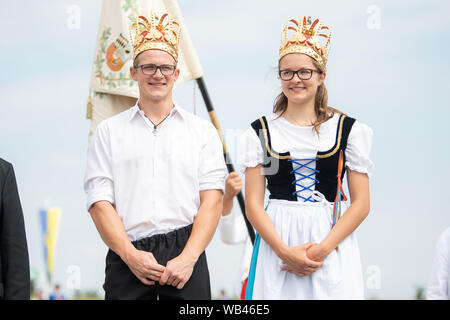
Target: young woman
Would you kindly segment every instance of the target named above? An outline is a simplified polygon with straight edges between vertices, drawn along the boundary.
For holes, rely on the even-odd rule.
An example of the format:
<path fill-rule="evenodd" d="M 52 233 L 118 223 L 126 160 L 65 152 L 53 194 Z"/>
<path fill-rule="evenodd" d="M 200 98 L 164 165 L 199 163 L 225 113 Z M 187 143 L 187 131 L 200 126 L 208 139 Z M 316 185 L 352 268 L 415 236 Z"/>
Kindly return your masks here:
<path fill-rule="evenodd" d="M 363 281 L 359 251 L 355 231 L 368 214 L 370 205 L 369 186 L 369 175 L 374 165 L 369 158 L 373 131 L 366 125 L 327 105 L 328 97 L 324 82 L 326 75 L 326 66 L 330 42 L 329 31 L 318 19 L 312 23 L 302 16 L 299 21 L 290 20 L 283 31 L 278 65 L 282 91 L 275 101 L 273 115 L 255 120 L 241 138 L 241 153 L 245 180 L 246 214 L 261 238 L 256 242 L 247 288 L 247 299 L 363 299 Z M 341 184 L 346 171 L 350 199 L 349 205 Z M 266 183 L 270 193 L 268 208 L 264 210 L 264 198 Z M 291 29 L 295 33 L 291 36 L 287 36 Z M 325 42 L 320 41 L 321 36 Z"/>

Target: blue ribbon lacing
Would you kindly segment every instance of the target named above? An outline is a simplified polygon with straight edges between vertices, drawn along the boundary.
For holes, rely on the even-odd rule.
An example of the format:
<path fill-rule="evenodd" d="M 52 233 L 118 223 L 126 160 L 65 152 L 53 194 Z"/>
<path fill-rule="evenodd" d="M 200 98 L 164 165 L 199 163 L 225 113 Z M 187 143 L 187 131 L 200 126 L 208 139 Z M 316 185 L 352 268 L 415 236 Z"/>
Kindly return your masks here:
<path fill-rule="evenodd" d="M 318 160 L 317 158 L 311 159 L 293 159 L 295 158 L 287 160 L 299 166 L 289 173 L 294 173 L 299 174 L 300 178 L 293 181 L 292 183 L 301 188 L 292 193 L 293 194 L 300 198 L 305 202 L 317 202 L 313 197 L 314 189 L 315 184 L 320 182 L 313 176 L 320 171 L 308 166 L 312 163 Z M 299 183 L 300 181 L 305 180 L 309 180 L 313 181 L 309 186 L 305 186 Z M 311 191 L 311 195 L 307 197 L 303 197 L 300 193 L 307 190 Z M 311 173 L 307 174 L 300 172 L 301 168 L 305 168 L 311 171 Z"/>

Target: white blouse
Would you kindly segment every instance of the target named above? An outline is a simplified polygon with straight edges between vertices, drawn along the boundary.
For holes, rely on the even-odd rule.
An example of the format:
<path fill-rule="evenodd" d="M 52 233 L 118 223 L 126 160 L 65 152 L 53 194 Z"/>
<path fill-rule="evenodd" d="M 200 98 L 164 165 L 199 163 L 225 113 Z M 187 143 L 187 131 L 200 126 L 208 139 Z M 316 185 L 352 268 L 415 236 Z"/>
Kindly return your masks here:
<path fill-rule="evenodd" d="M 267 117 L 268 128 L 271 139 L 272 149 L 279 153 L 289 152 L 293 158 L 307 159 L 311 159 L 316 157 L 318 151 L 323 152 L 330 150 L 334 146 L 336 139 L 336 134 L 340 115 L 336 113 L 328 120 L 321 125 L 319 131 L 319 136 L 315 131 L 313 126 L 297 126 L 292 124 L 283 117 L 273 114 Z M 372 129 L 365 124 L 356 120 L 352 127 L 349 135 L 345 152 L 346 160 L 345 165 L 350 169 L 371 176 L 374 168 L 374 164 L 370 159 L 370 155 L 373 133 Z M 239 167 L 241 174 L 245 173 L 246 168 L 253 167 L 264 163 L 264 155 L 260 140 L 253 128 L 249 127 L 239 138 Z M 306 186 L 311 184 L 311 180 L 305 179 L 298 184 Z M 306 174 L 310 174 L 312 170 L 306 168 L 302 168 L 298 171 Z M 299 195 L 308 196 L 310 191 L 306 190 L 298 193 Z M 315 161 L 308 166 L 315 169 Z M 297 185 L 297 191 L 301 187 Z"/>
<path fill-rule="evenodd" d="M 442 234 L 437 242 L 435 255 L 433 259 L 432 268 L 427 288 L 427 300 L 450 300 L 450 228 L 447 228 Z"/>
<path fill-rule="evenodd" d="M 227 172 L 223 155 L 223 148 L 218 133 L 211 123 L 182 109 L 176 104 L 167 118 L 156 131 L 149 120 L 137 105 L 100 123 L 92 137 L 88 152 L 84 188 L 87 195 L 87 209 L 97 201 L 106 200 L 113 204 L 123 223 L 127 234 L 131 241 L 136 240 L 160 233 L 164 233 L 192 224 L 200 205 L 200 191 L 211 189 L 224 190 L 225 179 Z"/>

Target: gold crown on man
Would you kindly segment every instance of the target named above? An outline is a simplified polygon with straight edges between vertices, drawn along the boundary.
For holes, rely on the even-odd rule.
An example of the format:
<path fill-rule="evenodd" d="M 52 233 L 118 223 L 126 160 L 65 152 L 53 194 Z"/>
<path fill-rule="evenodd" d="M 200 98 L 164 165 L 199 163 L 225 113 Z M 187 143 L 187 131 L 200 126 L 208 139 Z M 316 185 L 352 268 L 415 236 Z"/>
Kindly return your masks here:
<path fill-rule="evenodd" d="M 282 32 L 281 45 L 279 52 L 279 60 L 286 55 L 292 53 L 302 53 L 308 55 L 325 68 L 328 59 L 328 55 L 330 44 L 331 31 L 328 26 L 323 26 L 321 21 L 318 19 L 311 23 L 311 17 L 301 16 L 299 21 L 292 19 L 287 22 Z M 289 30 L 294 31 L 291 37 L 289 37 Z"/>
<path fill-rule="evenodd" d="M 130 38 L 133 44 L 134 54 L 134 60 L 138 55 L 144 51 L 152 49 L 156 49 L 164 51 L 170 54 L 174 58 L 177 63 L 178 59 L 178 44 L 181 30 L 179 23 L 172 19 L 167 13 L 163 14 L 159 20 L 158 19 L 153 11 L 151 11 L 149 21 L 146 17 L 142 16 L 135 17 L 134 22 L 130 27 Z M 131 36 L 134 30 L 134 37 Z"/>

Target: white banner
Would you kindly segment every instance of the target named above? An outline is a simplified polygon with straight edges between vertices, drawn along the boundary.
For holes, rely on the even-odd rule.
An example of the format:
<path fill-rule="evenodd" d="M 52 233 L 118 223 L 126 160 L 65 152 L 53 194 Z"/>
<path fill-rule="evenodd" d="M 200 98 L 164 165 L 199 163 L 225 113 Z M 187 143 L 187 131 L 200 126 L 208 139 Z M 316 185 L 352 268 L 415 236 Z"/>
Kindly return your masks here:
<path fill-rule="evenodd" d="M 151 10 L 159 17 L 167 12 L 180 24 L 181 30 L 179 45 L 179 51 L 178 66 L 180 73 L 177 83 L 188 81 L 201 77 L 203 72 L 181 15 L 178 5 L 175 0 L 103 0 L 101 17 L 97 37 L 97 43 L 94 56 L 87 112 L 87 118 L 91 119 L 90 136 L 101 121 L 133 106 L 139 95 L 137 83 L 131 77 L 129 70 L 133 63 L 133 50 L 128 27 L 134 22 L 133 18 L 142 15 L 148 17 Z"/>

